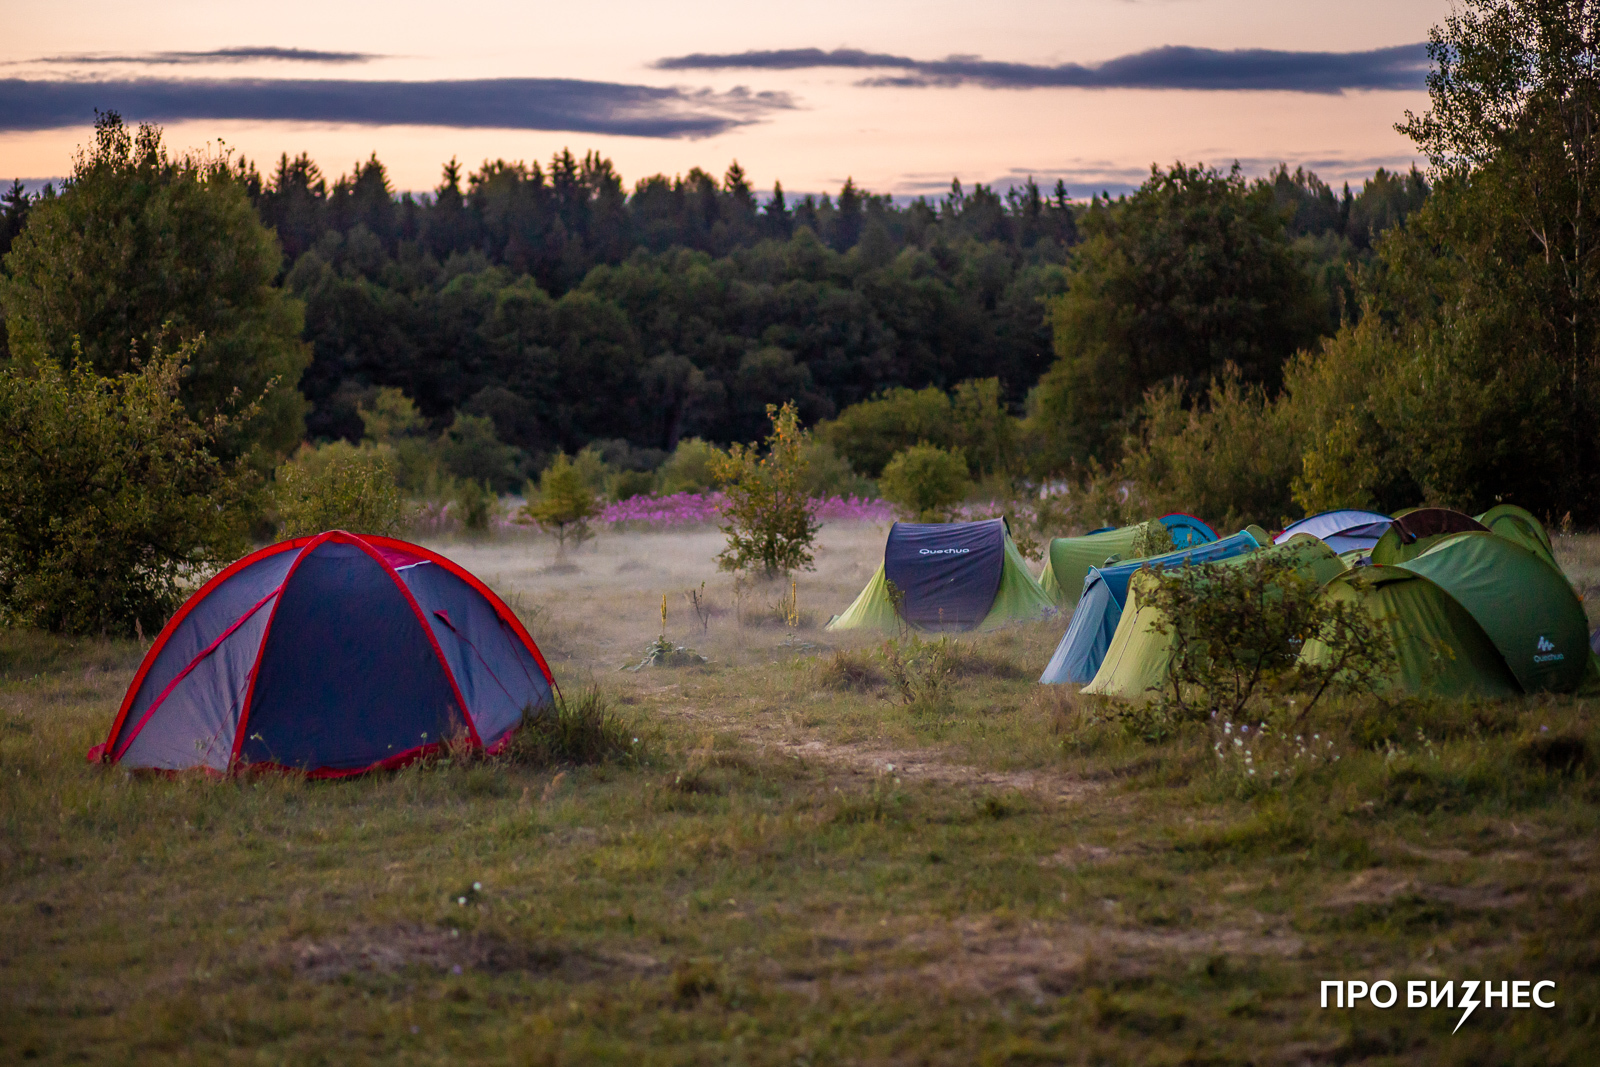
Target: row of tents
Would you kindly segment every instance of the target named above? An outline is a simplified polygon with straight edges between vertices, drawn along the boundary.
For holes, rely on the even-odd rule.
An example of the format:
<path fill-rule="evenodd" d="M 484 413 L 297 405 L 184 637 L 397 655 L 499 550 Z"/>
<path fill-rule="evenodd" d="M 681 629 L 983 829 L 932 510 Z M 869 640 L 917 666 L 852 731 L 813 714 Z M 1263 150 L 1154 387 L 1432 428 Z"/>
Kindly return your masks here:
<path fill-rule="evenodd" d="M 934 632 L 984 630 L 1070 611 L 1073 617 L 1039 681 L 1082 684 L 1087 692 L 1138 700 L 1164 685 L 1173 653 L 1172 638 L 1147 594 L 1158 570 L 1170 567 L 1231 567 L 1271 557 L 1320 587 L 1328 598 L 1356 604 L 1388 634 L 1395 660 L 1386 685 L 1390 691 L 1451 696 L 1503 696 L 1536 692 L 1571 692 L 1600 675 L 1582 602 L 1556 561 L 1548 533 L 1536 517 L 1513 505 L 1500 505 L 1476 517 L 1441 508 L 1417 508 L 1393 515 L 1353 510 L 1327 512 L 1296 522 L 1274 536 L 1254 525 L 1222 539 L 1194 516 L 1175 514 L 1160 517 L 1173 548 L 1146 558 L 1123 558 L 1150 541 L 1148 523 L 1052 540 L 1041 577 L 1034 580 L 1002 519 L 952 524 L 894 524 L 886 543 L 883 563 L 851 607 L 828 623 L 831 630 L 908 628 Z M 1327 651 L 1310 641 L 1302 655 L 1314 659 Z"/>

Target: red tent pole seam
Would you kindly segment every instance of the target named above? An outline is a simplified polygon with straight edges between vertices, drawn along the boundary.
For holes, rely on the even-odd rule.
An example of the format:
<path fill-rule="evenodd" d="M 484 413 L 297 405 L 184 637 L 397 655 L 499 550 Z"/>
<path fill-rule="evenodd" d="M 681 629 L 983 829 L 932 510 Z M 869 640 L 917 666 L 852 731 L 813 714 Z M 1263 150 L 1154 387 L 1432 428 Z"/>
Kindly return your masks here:
<path fill-rule="evenodd" d="M 122 758 L 145 727 L 155 712 L 181 681 L 202 661 L 212 654 L 220 645 L 272 598 L 276 597 L 282 589 L 281 585 L 255 604 L 194 658 L 167 686 L 156 698 L 125 739 L 121 741 L 115 754 L 108 752 L 107 762 L 116 762 Z"/>
<path fill-rule="evenodd" d="M 243 742 L 247 734 L 247 730 L 260 664 L 271 635 L 276 613 L 284 600 L 281 594 L 271 609 L 250 674 L 250 679 L 236 731 L 228 766 L 230 773 L 236 769 Z M 299 555 L 286 573 L 279 589 L 280 594 L 285 592 L 297 569 L 315 547 L 332 536 L 329 532 L 310 538 L 302 547 Z"/>
<path fill-rule="evenodd" d="M 109 753 L 147 675 L 167 643 L 178 627 L 199 604 L 220 585 L 243 569 L 261 560 L 292 548 L 305 539 L 296 539 L 259 550 L 235 562 L 213 577 L 183 604 L 162 629 L 146 654 L 127 691 L 107 738 L 105 750 Z"/>
<path fill-rule="evenodd" d="M 394 567 L 376 551 L 375 547 L 359 536 L 340 531 L 336 531 L 324 536 L 357 546 L 380 565 L 394 583 L 410 607 L 429 642 L 456 698 L 472 742 L 478 749 L 483 747 L 473 719 L 473 713 L 466 703 L 437 639 L 420 605 Z"/>

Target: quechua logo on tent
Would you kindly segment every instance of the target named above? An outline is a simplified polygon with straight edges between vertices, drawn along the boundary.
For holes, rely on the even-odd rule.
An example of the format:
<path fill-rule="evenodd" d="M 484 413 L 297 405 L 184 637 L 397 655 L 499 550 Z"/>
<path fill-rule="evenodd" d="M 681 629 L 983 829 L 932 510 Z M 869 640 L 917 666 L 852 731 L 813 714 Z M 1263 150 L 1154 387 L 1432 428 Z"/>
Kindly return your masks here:
<path fill-rule="evenodd" d="M 919 549 L 919 554 L 924 556 L 953 555 L 967 554 L 972 550 L 965 548 L 924 549 Z"/>
<path fill-rule="evenodd" d="M 1540 635 L 1536 644 L 1537 654 L 1532 658 L 1535 663 L 1555 662 L 1564 660 L 1564 654 L 1554 652 L 1555 646 L 1545 635 Z"/>

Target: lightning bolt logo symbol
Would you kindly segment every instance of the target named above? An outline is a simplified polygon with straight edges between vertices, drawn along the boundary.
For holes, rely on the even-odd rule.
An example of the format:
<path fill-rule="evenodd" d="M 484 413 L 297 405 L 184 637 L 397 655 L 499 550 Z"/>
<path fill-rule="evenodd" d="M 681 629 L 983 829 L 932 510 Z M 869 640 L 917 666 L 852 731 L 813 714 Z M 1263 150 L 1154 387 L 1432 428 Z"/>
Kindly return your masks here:
<path fill-rule="evenodd" d="M 1463 993 L 1460 1004 L 1465 1010 L 1452 1033 L 1459 1031 L 1460 1027 L 1479 1005 L 1475 995 L 1480 982 L 1475 980 L 1462 982 Z"/>

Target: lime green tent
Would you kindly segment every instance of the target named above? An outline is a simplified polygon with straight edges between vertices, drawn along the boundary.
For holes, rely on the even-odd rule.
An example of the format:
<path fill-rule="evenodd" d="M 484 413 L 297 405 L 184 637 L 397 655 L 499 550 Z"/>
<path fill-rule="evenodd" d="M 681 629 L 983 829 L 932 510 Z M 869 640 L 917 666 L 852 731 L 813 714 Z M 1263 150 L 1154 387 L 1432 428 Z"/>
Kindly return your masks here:
<path fill-rule="evenodd" d="M 1552 543 L 1544 526 L 1537 518 L 1522 508 L 1509 504 L 1501 504 L 1476 517 L 1477 521 L 1487 528 L 1490 532 L 1521 545 L 1539 555 L 1551 565 L 1559 568 L 1554 556 Z"/>
<path fill-rule="evenodd" d="M 990 630 L 1010 623 L 1048 617 L 1057 610 L 1031 575 L 1003 519 L 979 522 L 938 524 L 895 523 L 886 542 L 884 560 L 862 592 L 844 612 L 830 620 L 827 630 L 874 629 L 892 632 L 904 627 L 926 631 Z"/>
<path fill-rule="evenodd" d="M 1361 604 L 1391 634 L 1397 662 L 1387 684 L 1392 690 L 1448 696 L 1465 695 L 1498 696 L 1542 691 L 1571 692 L 1584 682 L 1590 658 L 1586 615 L 1568 580 L 1544 553 L 1497 534 L 1465 531 L 1437 541 L 1418 556 L 1391 566 L 1379 566 L 1348 572 L 1328 584 L 1328 595 Z M 1313 641 L 1303 654 L 1313 659 L 1324 657 L 1327 651 Z M 1519 522 L 1519 534 L 1538 527 L 1531 527 Z"/>
<path fill-rule="evenodd" d="M 1378 565 L 1392 565 L 1417 557 L 1434 545 L 1457 533 L 1467 531 L 1486 531 L 1486 527 L 1477 520 L 1465 514 L 1448 509 L 1427 507 L 1410 509 L 1398 513 L 1388 529 L 1373 546 L 1370 555 L 1371 563 Z"/>
<path fill-rule="evenodd" d="M 1395 654 L 1395 666 L 1379 688 L 1388 692 L 1425 693 L 1443 697 L 1496 697 L 1516 695 L 1523 691 L 1496 648 L 1473 617 L 1439 586 L 1427 578 L 1401 566 L 1371 566 L 1352 569 L 1334 577 L 1324 589 L 1331 600 L 1357 603 L 1385 630 Z M 1328 650 L 1320 642 L 1311 641 L 1302 652 L 1302 658 L 1314 664 L 1327 662 Z"/>
<path fill-rule="evenodd" d="M 1135 543 L 1148 523 L 1141 523 L 1076 537 L 1052 539 L 1048 547 L 1045 566 L 1038 583 L 1054 603 L 1064 609 L 1074 608 L 1081 596 L 1085 580 L 1091 568 L 1104 567 L 1113 556 L 1124 562 L 1132 559 Z M 1193 516 L 1174 512 L 1150 521 L 1165 524 L 1172 537 L 1174 550 L 1217 541 L 1217 535 L 1208 525 Z M 1268 539 L 1263 536 L 1257 539 L 1263 543 Z"/>
<path fill-rule="evenodd" d="M 1081 594 L 1084 581 L 1090 569 L 1102 566 L 1113 556 L 1123 559 L 1128 557 L 1141 528 L 1138 524 L 1076 537 L 1051 539 L 1046 556 L 1046 563 L 1038 583 L 1047 596 L 1056 604 L 1064 608 L 1075 607 Z"/>
<path fill-rule="evenodd" d="M 1172 655 L 1171 633 L 1157 632 L 1152 626 L 1160 622 L 1160 613 L 1140 595 L 1157 577 L 1150 571 L 1139 571 L 1130 583 L 1128 601 L 1101 666 L 1083 692 L 1139 701 L 1166 684 Z M 1326 543 L 1308 534 L 1297 534 L 1281 544 L 1270 545 L 1255 552 L 1200 565 L 1204 567 L 1236 567 L 1267 556 L 1285 562 L 1301 575 L 1322 585 L 1343 570 L 1345 565 Z"/>

